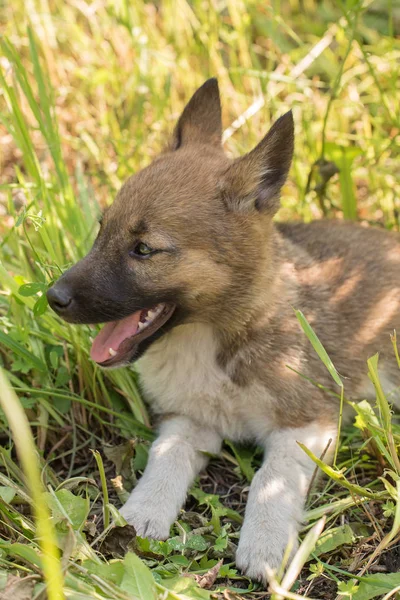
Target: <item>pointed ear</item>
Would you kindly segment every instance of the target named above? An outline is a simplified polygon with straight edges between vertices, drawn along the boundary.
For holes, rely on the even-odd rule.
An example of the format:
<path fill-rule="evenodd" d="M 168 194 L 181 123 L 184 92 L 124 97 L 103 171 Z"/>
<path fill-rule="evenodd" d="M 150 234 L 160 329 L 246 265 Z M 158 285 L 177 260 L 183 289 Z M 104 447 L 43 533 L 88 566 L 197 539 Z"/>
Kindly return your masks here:
<path fill-rule="evenodd" d="M 218 83 L 215 77 L 206 81 L 194 94 L 185 108 L 175 128 L 172 141 L 170 145 L 170 150 L 175 150 L 186 145 L 195 143 L 221 145 L 222 130 L 221 111 Z"/>
<path fill-rule="evenodd" d="M 244 212 L 256 209 L 274 214 L 279 209 L 279 193 L 287 177 L 292 158 L 294 146 L 294 126 L 292 112 L 291 110 L 277 120 L 262 141 L 248 154 L 234 161 L 225 174 L 222 189 L 225 200 L 232 209 Z"/>

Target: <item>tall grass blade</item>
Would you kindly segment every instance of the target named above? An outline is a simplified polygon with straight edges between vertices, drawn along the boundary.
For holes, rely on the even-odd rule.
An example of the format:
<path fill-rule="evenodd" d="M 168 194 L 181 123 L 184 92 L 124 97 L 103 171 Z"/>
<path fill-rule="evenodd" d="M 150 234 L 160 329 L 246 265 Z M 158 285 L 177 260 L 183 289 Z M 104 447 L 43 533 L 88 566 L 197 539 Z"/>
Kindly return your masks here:
<path fill-rule="evenodd" d="M 42 552 L 42 559 L 43 571 L 47 586 L 47 593 L 49 600 L 64 600 L 65 596 L 63 590 L 63 578 L 55 534 L 51 523 L 49 511 L 44 496 L 44 490 L 40 475 L 40 466 L 34 441 L 27 417 L 16 395 L 11 388 L 4 370 L 0 368 L 0 404 L 6 416 L 29 487 L 37 526 L 37 536 Z"/>
<path fill-rule="evenodd" d="M 314 331 L 308 322 L 303 313 L 299 310 L 295 310 L 296 316 L 304 332 L 308 338 L 312 345 L 314 349 L 325 366 L 328 370 L 333 379 L 338 386 L 343 387 L 343 384 L 337 371 L 325 349 Z"/>
<path fill-rule="evenodd" d="M 400 477 L 400 462 L 395 441 L 393 435 L 391 413 L 389 405 L 381 385 L 378 374 L 378 361 L 379 355 L 377 354 L 367 360 L 369 372 L 369 376 L 375 387 L 377 403 L 383 419 L 385 435 L 392 460 L 393 466 L 396 470 L 399 477 Z"/>

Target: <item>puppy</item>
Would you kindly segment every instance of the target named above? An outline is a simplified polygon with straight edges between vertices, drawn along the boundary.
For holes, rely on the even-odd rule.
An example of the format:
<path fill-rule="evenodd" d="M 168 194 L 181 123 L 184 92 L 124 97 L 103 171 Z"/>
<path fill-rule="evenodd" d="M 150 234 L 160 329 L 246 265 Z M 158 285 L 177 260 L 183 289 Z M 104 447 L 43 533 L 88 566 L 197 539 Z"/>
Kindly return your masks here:
<path fill-rule="evenodd" d="M 47 293 L 51 307 L 69 323 L 105 323 L 91 349 L 91 358 L 103 367 L 116 367 L 136 361 L 143 392 L 155 415 L 163 416 L 158 437 L 151 449 L 147 469 L 121 511 L 140 535 L 165 540 L 195 477 L 206 465 L 208 455 L 218 453 L 224 438 L 258 443 L 265 448 L 265 461 L 253 479 L 236 558 L 237 566 L 254 579 L 266 581 L 267 567 L 278 568 L 288 542 L 295 548 L 304 502 L 315 466 L 296 442 L 302 442 L 317 456 L 335 447 L 339 402 L 288 369 L 287 365 L 328 387 L 332 380 L 299 327 L 293 308 L 301 309 L 315 330 L 342 376 L 346 377 L 346 395 L 352 397 L 370 396 L 373 390 L 366 376 L 366 359 L 378 350 L 381 354 L 382 380 L 390 390 L 398 371 L 390 349 L 389 332 L 399 327 L 400 245 L 396 235 L 347 223 L 324 222 L 275 224 L 272 220 L 279 207 L 279 195 L 290 168 L 294 142 L 294 129 L 291 111 L 279 118 L 255 149 L 234 161 L 226 158 L 221 145 L 221 112 L 217 81 L 211 78 L 195 93 L 181 115 L 167 149 L 149 166 L 130 178 L 123 186 L 111 207 L 106 209 L 96 241 L 88 255 L 64 274 Z"/>

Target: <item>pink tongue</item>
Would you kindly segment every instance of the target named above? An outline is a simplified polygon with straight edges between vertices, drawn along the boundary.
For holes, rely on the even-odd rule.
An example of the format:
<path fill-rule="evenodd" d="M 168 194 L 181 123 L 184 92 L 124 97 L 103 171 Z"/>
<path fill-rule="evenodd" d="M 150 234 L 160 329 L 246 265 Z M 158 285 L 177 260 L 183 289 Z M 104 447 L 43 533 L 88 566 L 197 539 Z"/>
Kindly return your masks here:
<path fill-rule="evenodd" d="M 91 358 L 96 362 L 101 363 L 111 358 L 109 350 L 111 348 L 117 352 L 120 345 L 124 340 L 135 335 L 140 318 L 141 311 L 137 311 L 124 319 L 108 323 L 104 326 L 94 340 L 92 346 L 90 354 Z"/>

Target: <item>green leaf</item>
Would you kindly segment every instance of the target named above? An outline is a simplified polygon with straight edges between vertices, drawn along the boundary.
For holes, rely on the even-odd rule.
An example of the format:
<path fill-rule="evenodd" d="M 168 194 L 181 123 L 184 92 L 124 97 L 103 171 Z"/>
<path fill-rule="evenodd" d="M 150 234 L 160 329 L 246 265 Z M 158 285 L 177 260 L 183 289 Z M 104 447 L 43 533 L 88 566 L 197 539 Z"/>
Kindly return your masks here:
<path fill-rule="evenodd" d="M 167 541 L 163 541 L 153 540 L 149 538 L 142 538 L 139 536 L 137 536 L 135 541 L 138 555 L 142 552 L 147 553 L 158 554 L 167 557 L 173 550 L 169 546 Z"/>
<path fill-rule="evenodd" d="M 22 359 L 17 358 L 12 362 L 11 369 L 14 372 L 21 374 L 21 373 L 26 374 L 31 370 L 32 367 L 33 366 L 27 363 Z M 23 404 L 23 402 L 20 403 Z"/>
<path fill-rule="evenodd" d="M 67 368 L 63 365 L 58 369 L 55 384 L 55 388 L 59 388 L 63 386 L 70 381 L 71 377 L 69 372 Z"/>
<path fill-rule="evenodd" d="M 217 552 L 222 552 L 227 548 L 228 542 L 228 534 L 225 525 L 220 534 L 217 538 L 214 545 L 214 550 Z"/>
<path fill-rule="evenodd" d="M 31 397 L 30 398 L 26 397 L 20 397 L 20 402 L 24 409 L 28 409 L 32 408 L 37 404 L 37 400 L 35 398 Z"/>
<path fill-rule="evenodd" d="M 9 556 L 14 557 L 21 558 L 25 561 L 31 564 L 40 569 L 42 568 L 42 562 L 38 551 L 36 551 L 33 547 L 26 544 L 16 542 L 16 543 L 11 544 L 7 542 L 0 539 L 0 547 L 6 551 Z"/>
<path fill-rule="evenodd" d="M 11 501 L 12 501 L 16 494 L 16 491 L 12 488 L 8 486 L 0 486 L 0 498 L 9 505 Z"/>
<path fill-rule="evenodd" d="M 218 495 L 205 492 L 199 488 L 191 488 L 190 493 L 198 502 L 201 505 L 213 506 L 214 508 L 223 507 L 220 501 Z"/>
<path fill-rule="evenodd" d="M 373 409 L 370 404 L 367 400 L 363 400 L 354 404 L 354 409 L 356 410 L 357 414 L 354 424 L 356 428 L 363 430 L 368 429 L 372 426 L 379 427 L 379 421 Z"/>
<path fill-rule="evenodd" d="M 59 359 L 59 356 L 57 352 L 53 350 L 51 350 L 49 354 L 49 357 L 52 368 L 55 369 L 57 368 Z"/>
<path fill-rule="evenodd" d="M 369 600 L 378 596 L 381 596 L 391 591 L 400 586 L 400 572 L 395 573 L 385 573 L 369 575 L 364 576 L 360 582 L 357 592 L 353 595 L 352 600 Z M 394 599 L 397 596 L 393 596 Z"/>
<path fill-rule="evenodd" d="M 256 451 L 253 447 L 252 449 L 246 447 L 238 446 L 228 440 L 226 443 L 232 450 L 237 461 L 240 469 L 242 473 L 246 478 L 250 484 L 255 474 L 252 464 Z"/>
<path fill-rule="evenodd" d="M 316 563 L 313 563 L 309 566 L 309 570 L 311 574 L 307 577 L 307 581 L 311 581 L 316 578 L 321 576 L 324 572 L 324 565 L 320 562 Z"/>
<path fill-rule="evenodd" d="M 174 537 L 176 538 L 171 538 L 166 541 L 168 547 L 168 551 L 171 552 L 175 551 L 180 552 L 184 550 L 185 549 L 185 545 L 179 537 Z"/>
<path fill-rule="evenodd" d="M 53 518 L 56 523 L 63 522 L 67 516 L 74 530 L 79 530 L 86 520 L 89 510 L 89 500 L 75 495 L 67 489 L 62 489 L 54 492 L 54 495 L 49 493 L 46 494 Z"/>
<path fill-rule="evenodd" d="M 121 585 L 121 589 L 127 592 L 140 600 L 156 600 L 157 596 L 155 582 L 149 569 L 141 560 L 138 556 L 128 551 L 124 559 L 124 573 Z"/>
<path fill-rule="evenodd" d="M 211 593 L 204 589 L 198 587 L 195 581 L 189 577 L 174 577 L 162 581 L 162 586 L 167 589 L 172 591 L 176 594 L 182 596 L 182 600 L 188 598 L 195 600 L 209 600 L 211 596 Z"/>
<path fill-rule="evenodd" d="M 344 525 L 339 527 L 333 528 L 322 533 L 317 542 L 313 553 L 317 556 L 330 552 L 346 544 L 350 544 L 354 542 L 355 538 L 353 531 L 349 525 Z"/>
<path fill-rule="evenodd" d="M 48 305 L 47 297 L 45 293 L 43 293 L 37 300 L 34 305 L 33 308 L 33 312 L 36 317 L 40 316 L 46 312 Z"/>
<path fill-rule="evenodd" d="M 139 471 L 143 471 L 147 464 L 148 459 L 149 447 L 147 444 L 140 443 L 135 446 L 135 453 L 133 461 L 133 468 L 135 472 L 139 470 Z"/>
<path fill-rule="evenodd" d="M 55 408 L 62 414 L 67 414 L 69 411 L 71 407 L 71 400 L 70 398 L 62 397 L 55 397 L 57 396 L 53 397 L 52 402 Z"/>
<path fill-rule="evenodd" d="M 224 515 L 225 514 L 223 509 L 216 509 L 212 506 L 210 507 L 212 515 L 210 522 L 213 528 L 216 535 L 219 535 L 221 531 L 221 526 L 220 517 Z"/>
<path fill-rule="evenodd" d="M 194 550 L 201 551 L 199 552 L 204 551 L 208 548 L 208 544 L 204 538 L 200 535 L 193 535 L 189 536 L 185 545 L 187 549 L 188 548 Z"/>
<path fill-rule="evenodd" d="M 117 585 L 121 584 L 124 574 L 124 566 L 123 562 L 119 560 L 108 563 L 103 562 L 100 564 L 91 560 L 87 560 L 83 562 L 83 566 L 90 573 L 98 576 Z"/>
<path fill-rule="evenodd" d="M 382 506 L 383 510 L 383 515 L 387 518 L 391 517 L 395 515 L 395 506 L 394 502 L 390 501 L 386 501 Z"/>
<path fill-rule="evenodd" d="M 45 285 L 42 283 L 36 282 L 32 282 L 34 283 L 29 283 L 21 285 L 18 290 L 18 293 L 22 296 L 27 297 L 32 296 L 45 289 Z"/>
<path fill-rule="evenodd" d="M 219 517 L 225 516 L 238 523 L 242 523 L 243 517 L 235 510 L 224 507 L 220 501 L 219 496 L 207 493 L 198 488 L 195 487 L 190 490 L 190 494 L 198 501 L 200 505 L 206 505 L 211 509 L 212 515 L 211 524 L 213 525 L 215 532 L 219 535 L 221 528 L 219 521 Z"/>
<path fill-rule="evenodd" d="M 338 583 L 338 591 L 339 591 L 341 595 L 346 596 L 353 598 L 358 589 L 358 586 L 354 581 L 350 580 L 346 582 L 343 581 Z"/>
<path fill-rule="evenodd" d="M 126 526 L 126 522 L 124 518 L 122 517 L 117 508 L 111 504 L 108 503 L 107 506 L 114 524 L 115 525 L 119 527 L 123 527 Z"/>

